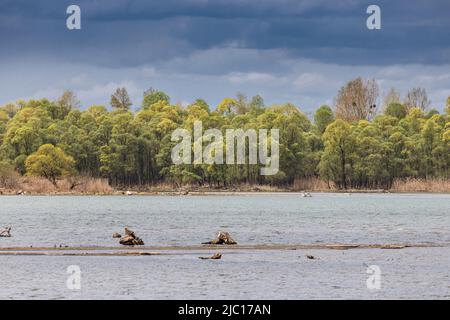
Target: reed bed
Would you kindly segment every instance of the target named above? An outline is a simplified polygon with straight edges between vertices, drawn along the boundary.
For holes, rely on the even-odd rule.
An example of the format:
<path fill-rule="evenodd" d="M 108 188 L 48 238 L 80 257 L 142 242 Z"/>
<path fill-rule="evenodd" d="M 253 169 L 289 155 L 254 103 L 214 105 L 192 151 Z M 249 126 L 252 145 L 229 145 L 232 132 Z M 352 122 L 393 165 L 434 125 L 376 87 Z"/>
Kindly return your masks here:
<path fill-rule="evenodd" d="M 0 179 L 0 194 L 42 194 L 46 195 L 57 194 L 87 194 L 92 195 L 125 194 L 125 191 L 130 190 L 136 193 L 159 193 L 216 192 L 299 192 L 303 191 L 314 192 L 385 192 L 414 193 L 418 192 L 431 193 L 450 193 L 450 180 L 439 178 L 420 179 L 416 178 L 398 179 L 394 180 L 391 189 L 387 190 L 381 189 L 352 189 L 342 190 L 336 187 L 332 182 L 328 182 L 315 177 L 303 179 L 296 179 L 292 185 L 281 186 L 273 185 L 248 184 L 232 185 L 226 187 L 211 187 L 208 185 L 185 185 L 181 187 L 177 187 L 172 183 L 160 183 L 149 185 L 129 187 L 121 186 L 114 187 L 109 184 L 107 179 L 86 177 L 74 177 L 58 180 L 56 186 L 46 179 L 35 177 L 22 177 L 15 175 Z"/>
<path fill-rule="evenodd" d="M 450 180 L 447 179 L 437 178 L 421 179 L 413 178 L 409 178 L 405 179 L 398 179 L 394 181 L 392 186 L 391 191 L 396 192 L 417 192 L 440 193 L 450 193 Z"/>
<path fill-rule="evenodd" d="M 332 182 L 329 183 L 319 178 L 315 177 L 310 177 L 312 178 L 296 179 L 294 182 L 292 188 L 293 191 L 310 191 L 323 192 L 336 191 L 337 189 Z"/>
<path fill-rule="evenodd" d="M 3 193 L 8 194 L 22 193 L 29 194 L 85 194 L 110 194 L 114 192 L 114 188 L 110 186 L 107 179 L 84 177 L 69 178 L 58 180 L 56 186 L 46 179 L 37 177 L 21 177 L 16 180 L 14 185 L 4 189 Z"/>

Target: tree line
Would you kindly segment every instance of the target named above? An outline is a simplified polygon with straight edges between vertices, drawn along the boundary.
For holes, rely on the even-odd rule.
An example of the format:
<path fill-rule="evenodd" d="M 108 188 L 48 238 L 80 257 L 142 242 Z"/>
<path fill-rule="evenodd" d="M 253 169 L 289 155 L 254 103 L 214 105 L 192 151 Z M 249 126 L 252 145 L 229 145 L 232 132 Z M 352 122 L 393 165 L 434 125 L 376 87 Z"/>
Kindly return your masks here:
<path fill-rule="evenodd" d="M 389 188 L 395 179 L 409 178 L 449 178 L 450 158 L 450 96 L 443 114 L 431 108 L 425 89 L 415 87 L 402 99 L 395 89 L 391 89 L 382 99 L 382 104 L 378 107 L 379 89 L 376 81 L 357 78 L 347 83 L 337 94 L 333 107 L 323 105 L 316 110 L 313 119 L 309 119 L 298 107 L 290 103 L 267 106 L 259 94 L 249 99 L 243 94 L 223 99 L 219 105 L 212 108 L 201 98 L 186 106 L 172 104 L 167 93 L 152 89 L 145 91 L 141 107 L 136 111 L 131 110 L 132 103 L 125 88 L 119 88 L 111 95 L 110 108 L 96 105 L 83 109 L 73 92 L 67 91 L 55 102 L 48 99 L 21 101 L 0 106 L 0 172 L 10 169 L 24 175 L 45 177 L 57 186 L 57 179 L 67 176 L 107 177 L 113 186 L 143 185 L 170 182 L 176 185 L 193 184 L 214 187 L 236 186 L 243 183 L 254 184 L 289 185 L 297 179 L 320 178 L 340 188 Z M 259 174 L 260 165 L 222 165 L 212 164 L 190 165 L 173 165 L 170 154 L 176 142 L 172 141 L 171 134 L 177 127 L 192 130 L 194 121 L 202 121 L 204 129 L 280 129 L 280 170 L 275 176 L 263 176 Z"/>

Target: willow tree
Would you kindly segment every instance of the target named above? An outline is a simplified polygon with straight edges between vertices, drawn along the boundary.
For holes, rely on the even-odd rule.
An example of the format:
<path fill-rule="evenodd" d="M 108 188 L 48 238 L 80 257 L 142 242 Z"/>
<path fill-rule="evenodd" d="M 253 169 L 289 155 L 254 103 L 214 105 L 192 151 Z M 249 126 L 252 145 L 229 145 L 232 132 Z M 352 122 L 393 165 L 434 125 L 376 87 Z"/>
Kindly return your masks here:
<path fill-rule="evenodd" d="M 450 116 L 450 97 L 448 97 L 446 105 L 445 111 L 448 116 Z"/>
<path fill-rule="evenodd" d="M 47 179 L 57 188 L 57 179 L 61 177 L 73 175 L 75 162 L 72 157 L 66 155 L 63 150 L 50 144 L 46 144 L 41 146 L 38 150 L 26 159 L 25 164 L 27 175 L 34 176 L 43 177 Z"/>
<path fill-rule="evenodd" d="M 333 181 L 342 188 L 347 189 L 348 185 L 348 181 L 351 171 L 350 165 L 355 146 L 355 142 L 350 124 L 342 120 L 338 119 L 328 126 L 323 136 L 325 148 L 321 161 L 319 165 L 321 176 Z"/>
<path fill-rule="evenodd" d="M 316 111 L 314 116 L 314 120 L 317 128 L 320 134 L 324 133 L 324 132 L 328 125 L 334 121 L 334 115 L 332 110 L 329 106 L 325 105 L 324 105 L 319 108 Z"/>
<path fill-rule="evenodd" d="M 159 102 L 170 104 L 170 98 L 165 92 L 156 90 L 152 88 L 151 88 L 144 93 L 144 97 L 142 105 L 143 108 L 147 108 Z"/>
<path fill-rule="evenodd" d="M 406 109 L 405 105 L 404 105 L 400 103 L 391 103 L 385 108 L 384 113 L 386 115 L 392 116 L 398 118 L 398 119 L 402 119 L 406 117 L 407 113 L 407 109 Z"/>

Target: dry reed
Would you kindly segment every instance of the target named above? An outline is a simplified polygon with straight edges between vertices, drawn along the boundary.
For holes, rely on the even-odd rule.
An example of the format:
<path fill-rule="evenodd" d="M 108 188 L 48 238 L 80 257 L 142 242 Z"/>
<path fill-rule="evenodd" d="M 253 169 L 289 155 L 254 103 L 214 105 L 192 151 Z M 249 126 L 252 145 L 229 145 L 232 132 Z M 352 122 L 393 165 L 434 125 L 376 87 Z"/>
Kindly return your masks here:
<path fill-rule="evenodd" d="M 420 192 L 443 193 L 450 193 L 450 180 L 446 179 L 438 178 L 420 179 L 414 178 L 408 178 L 406 179 L 396 179 L 393 183 L 391 191 L 396 192 Z"/>

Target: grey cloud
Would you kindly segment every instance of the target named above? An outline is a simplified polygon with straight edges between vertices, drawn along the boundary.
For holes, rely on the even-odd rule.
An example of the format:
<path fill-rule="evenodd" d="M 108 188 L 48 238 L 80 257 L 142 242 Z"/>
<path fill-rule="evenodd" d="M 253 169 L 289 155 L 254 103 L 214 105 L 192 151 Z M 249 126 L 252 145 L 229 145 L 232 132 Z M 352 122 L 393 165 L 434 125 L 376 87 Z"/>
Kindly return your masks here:
<path fill-rule="evenodd" d="M 446 76 L 450 63 L 450 16 L 450 4 L 449 0 L 417 1 L 376 1 L 382 8 L 382 31 L 370 31 L 365 27 L 366 7 L 374 1 L 362 0 L 265 0 L 261 1 L 239 0 L 151 0 L 100 0 L 56 1 L 0 0 L 0 37 L 1 103 L 23 97 L 53 95 L 67 87 L 78 91 L 85 104 L 108 103 L 110 87 L 123 84 L 129 86 L 136 104 L 140 104 L 141 92 L 151 86 L 166 90 L 177 101 L 189 101 L 202 95 L 214 105 L 222 98 L 243 90 L 249 94 L 262 94 L 269 103 L 291 101 L 309 110 L 323 103 L 330 102 L 341 85 L 355 76 L 377 77 L 383 86 L 395 86 L 404 91 L 411 86 L 424 85 L 438 107 L 442 105 L 450 84 Z M 81 31 L 68 31 L 65 27 L 66 7 L 74 2 L 82 7 L 83 27 Z"/>
<path fill-rule="evenodd" d="M 369 31 L 365 26 L 366 15 L 365 10 L 372 1 L 360 0 L 330 1 L 320 0 L 282 0 L 278 1 L 222 0 L 170 0 L 134 1 L 130 0 L 76 1 L 82 8 L 83 18 L 83 31 L 71 32 L 65 29 L 65 7 L 72 2 L 46 0 L 33 2 L 21 0 L 0 0 L 1 18 L 11 21 L 0 29 L 0 41 L 9 43 L 0 53 L 0 59 L 22 59 L 38 55 L 61 61 L 73 61 L 90 64 L 133 66 L 185 55 L 195 51 L 234 45 L 242 48 L 266 50 L 283 49 L 293 57 L 313 59 L 329 63 L 386 65 L 407 63 L 442 64 L 450 62 L 450 40 L 448 36 L 450 3 L 444 0 L 424 1 L 377 1 L 382 9 L 383 28 L 379 31 Z"/>

